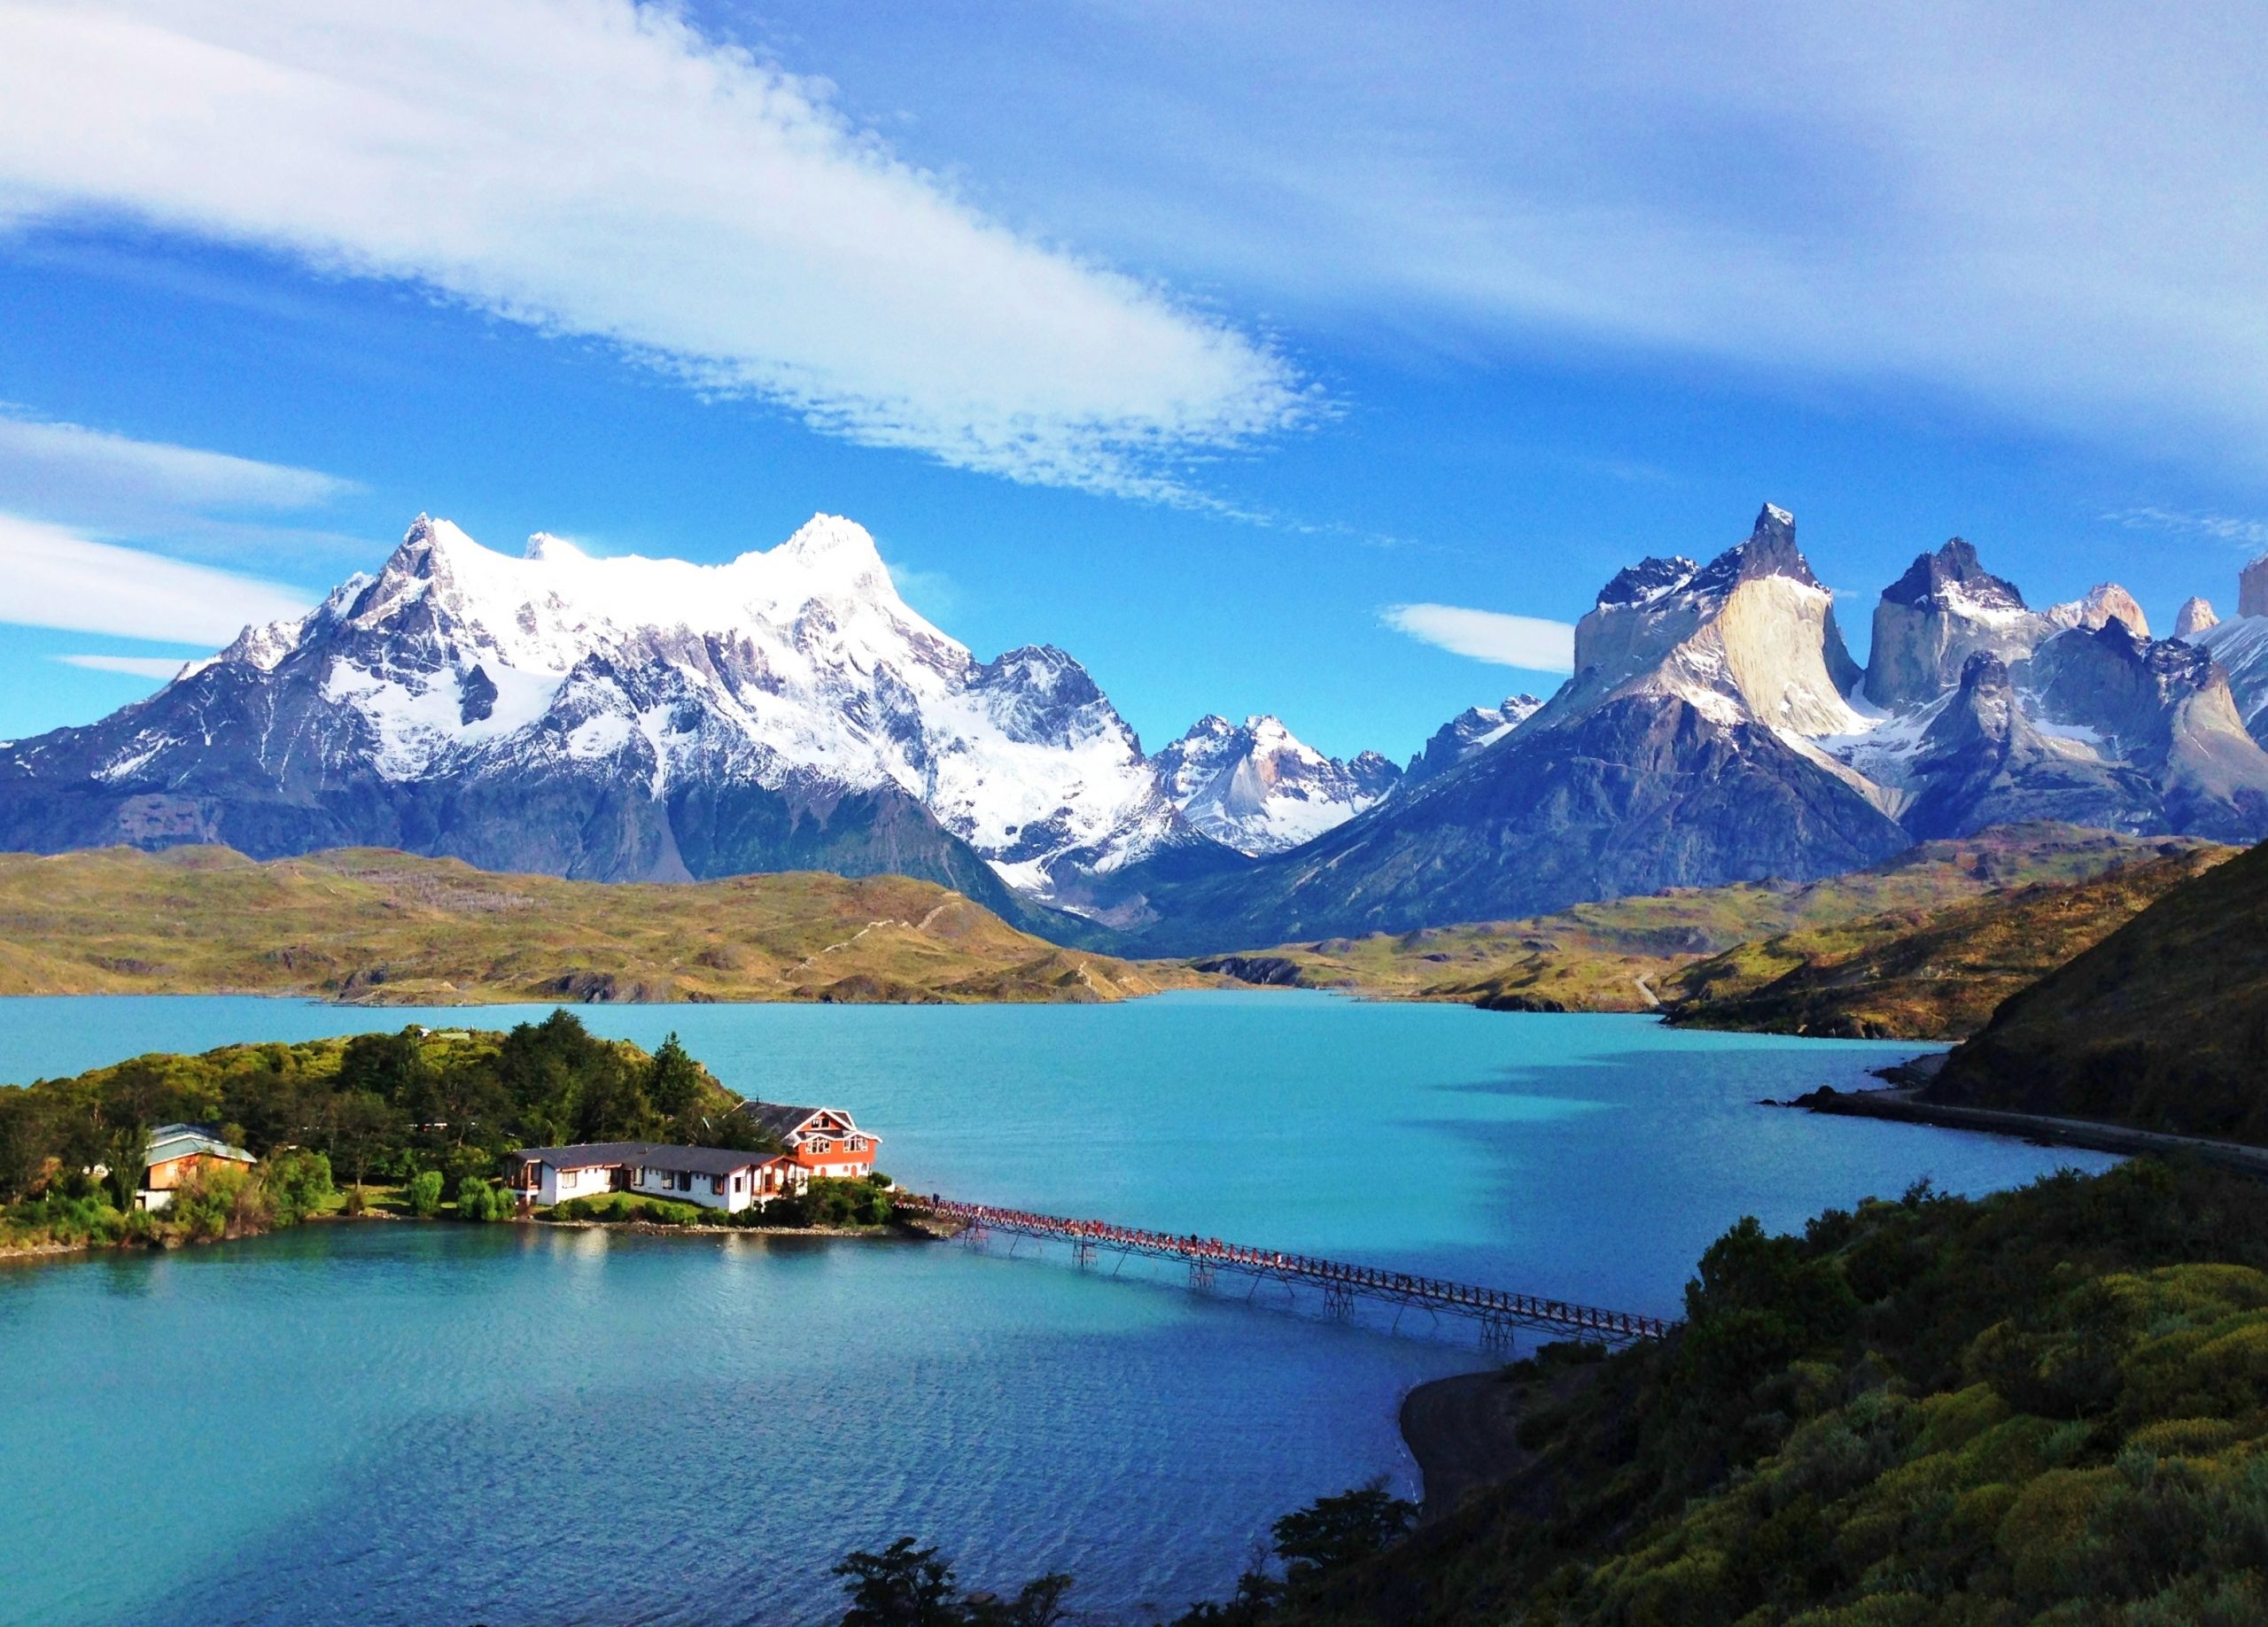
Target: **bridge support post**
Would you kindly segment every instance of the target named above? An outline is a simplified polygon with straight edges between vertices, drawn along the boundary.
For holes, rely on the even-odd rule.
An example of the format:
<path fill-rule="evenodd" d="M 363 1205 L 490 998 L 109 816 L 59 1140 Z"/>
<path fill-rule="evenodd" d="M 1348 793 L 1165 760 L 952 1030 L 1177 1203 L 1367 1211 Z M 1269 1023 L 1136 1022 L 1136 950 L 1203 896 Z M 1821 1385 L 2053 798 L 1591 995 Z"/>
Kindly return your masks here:
<path fill-rule="evenodd" d="M 1189 1285 L 1195 1291 L 1210 1291 L 1214 1284 L 1214 1267 L 1208 1260 L 1193 1259 L 1189 1264 Z"/>
<path fill-rule="evenodd" d="M 1481 1318 L 1481 1339 L 1483 1347 L 1510 1359 L 1515 1354 L 1517 1346 L 1515 1324 L 1509 1318 L 1491 1314 Z"/>
<path fill-rule="evenodd" d="M 1091 1242 L 1083 1240 L 1075 1243 L 1075 1255 L 1077 1266 L 1083 1271 L 1093 1266 L 1095 1256 L 1094 1244 Z"/>
<path fill-rule="evenodd" d="M 1325 1313 L 1335 1320 L 1350 1320 L 1354 1308 L 1354 1292 L 1348 1285 L 1335 1281 L 1325 1282 L 1324 1286 Z"/>

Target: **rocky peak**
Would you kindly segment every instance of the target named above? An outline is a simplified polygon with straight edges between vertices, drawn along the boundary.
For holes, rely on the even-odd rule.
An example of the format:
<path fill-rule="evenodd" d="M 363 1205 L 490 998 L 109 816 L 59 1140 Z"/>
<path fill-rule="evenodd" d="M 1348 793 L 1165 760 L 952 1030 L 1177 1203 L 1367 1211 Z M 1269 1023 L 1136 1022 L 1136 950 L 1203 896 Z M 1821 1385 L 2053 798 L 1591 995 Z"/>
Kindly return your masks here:
<path fill-rule="evenodd" d="M 2192 596 L 2182 604 L 2178 611 L 2172 636 L 2178 639 L 2186 639 L 2219 624 L 2219 619 L 2210 601 L 2200 596 Z"/>
<path fill-rule="evenodd" d="M 1840 733 L 1863 726 L 1845 697 L 1858 674 L 1833 624 L 1830 596 L 1798 548 L 1792 515 L 1767 503 L 1744 541 L 1686 576 L 1686 560 L 1651 560 L 1622 574 L 1575 627 L 1575 675 L 1543 709 L 1532 727 L 1556 729 L 1582 717 L 1616 697 L 1637 693 L 1679 695 L 1720 724 L 1751 719 L 1806 735 Z"/>
<path fill-rule="evenodd" d="M 2245 566 L 2240 575 L 2240 593 L 2238 615 L 2243 617 L 2268 617 L 2268 554 L 2264 554 Z"/>
<path fill-rule="evenodd" d="M 1883 593 L 1884 601 L 1910 606 L 1961 609 L 1976 608 L 2021 612 L 2027 607 L 2015 585 L 1984 569 L 1973 545 L 1959 536 L 1948 539 L 1938 551 L 1919 555 L 1905 573 Z"/>
<path fill-rule="evenodd" d="M 2148 620 L 2138 602 L 2124 588 L 2114 583 L 2098 584 L 2081 599 L 2054 605 L 2045 614 L 2049 623 L 2058 629 L 2097 630 L 2114 619 L 2123 622 L 2132 633 L 2147 639 L 2149 633 Z"/>
<path fill-rule="evenodd" d="M 1695 561 L 1681 554 L 1666 558 L 1651 556 L 1618 572 L 1599 593 L 1594 605 L 1597 609 L 1646 605 L 1682 588 L 1693 577 L 1698 568 Z"/>
<path fill-rule="evenodd" d="M 1919 554 L 1901 577 L 1884 591 L 1876 608 L 1864 693 L 1875 705 L 1895 708 L 1930 701 L 1962 679 L 1969 656 L 1981 650 L 1991 652 L 2005 662 L 2019 660 L 2054 629 L 2044 618 L 2028 610 L 2016 586 L 1984 569 L 1972 544 L 1956 536 L 1933 553 Z"/>
<path fill-rule="evenodd" d="M 1503 739 L 1542 708 L 1543 701 L 1525 693 L 1506 698 L 1498 707 L 1470 707 L 1441 726 L 1410 760 L 1404 772 L 1405 783 L 1412 786 L 1437 776 Z"/>

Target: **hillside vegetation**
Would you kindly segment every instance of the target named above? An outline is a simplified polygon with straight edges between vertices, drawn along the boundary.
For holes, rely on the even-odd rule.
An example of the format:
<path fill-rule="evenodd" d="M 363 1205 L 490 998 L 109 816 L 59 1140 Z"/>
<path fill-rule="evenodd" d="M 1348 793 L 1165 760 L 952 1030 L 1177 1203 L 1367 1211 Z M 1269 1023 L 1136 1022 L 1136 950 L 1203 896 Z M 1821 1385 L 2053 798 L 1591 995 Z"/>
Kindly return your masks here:
<path fill-rule="evenodd" d="M 1895 1032 L 1905 1037 L 1938 1037 L 1965 1032 L 2009 991 L 2127 918 L 2140 896 L 2187 872 L 2158 870 L 2058 908 L 2037 903 L 2057 924 L 2050 959 L 2008 934 L 2001 958 L 1931 960 L 1923 938 L 1959 908 L 2006 899 L 2018 889 L 2063 887 L 2164 860 L 2194 865 L 2227 851 L 2183 839 L 2139 839 L 2071 825 L 2036 823 L 1998 827 L 1969 837 L 1922 843 L 1874 868 L 1801 886 L 1767 881 L 1664 893 L 1575 907 L 1552 916 L 1294 944 L 1238 956 L 1201 957 L 1191 965 L 1247 979 L 1399 998 L 1455 1001 L 1505 1010 L 1643 1011 L 1667 1007 L 1703 1022 L 1717 1020 L 1711 1008 L 1819 963 L 1826 989 L 1798 1014 L 1727 1021 L 1736 1027 L 1805 1021 L 1817 1033 Z M 1826 970 L 1862 951 L 1884 957 L 1871 965 L 1899 966 L 1908 987 L 1886 1001 L 1859 966 L 1837 988 Z M 1902 962 L 1895 946 L 1911 941 L 1918 947 Z"/>
<path fill-rule="evenodd" d="M 1952 1053 L 1922 1099 L 1949 1104 L 2000 1108 L 2129 1124 L 2149 1129 L 2268 1144 L 2268 847 L 2258 847 L 2171 890 L 2120 929 L 2002 1005 L 1987 1026 Z"/>
<path fill-rule="evenodd" d="M 2120 865 L 2081 882 L 2040 882 L 1968 902 L 1929 909 L 1896 910 L 1749 942 L 1682 969 L 1675 979 L 1674 1023 L 1700 1027 L 1850 1038 L 1961 1039 L 1982 1027 L 2000 1003 L 2099 942 L 2170 891 L 2230 858 L 2233 848 L 2207 847 Z"/>
<path fill-rule="evenodd" d="M 890 876 L 850 879 L 814 872 L 750 876 L 687 885 L 603 883 L 483 872 L 461 863 L 375 849 L 342 850 L 259 864 L 227 848 L 186 846 L 151 855 L 121 848 L 44 856 L 0 854 L 0 994 L 258 992 L 394 1005 L 509 1001 L 1098 1002 L 1212 981 L 1174 964 L 1143 965 L 1051 945 L 943 887 Z"/>
<path fill-rule="evenodd" d="M 1534 1460 L 1516 1478 L 1479 1493 L 1446 1521 L 1392 1546 L 1351 1543 L 1335 1563 L 1249 1576 L 1235 1599 L 1186 1618 L 1217 1623 L 1612 1623 L 1619 1627 L 2229 1627 L 2268 1618 L 2268 1189 L 2234 1177 L 2138 1162 L 2092 1179 L 2068 1174 L 1974 1203 L 1916 1191 L 1818 1217 L 1800 1236 L 1771 1236 L 1746 1220 L 1709 1248 L 1687 1293 L 1687 1323 L 1666 1344 L 1598 1361 L 1587 1386 L 1550 1383 L 1552 1352 L 1507 1375 L 1537 1397 L 1520 1431 Z"/>

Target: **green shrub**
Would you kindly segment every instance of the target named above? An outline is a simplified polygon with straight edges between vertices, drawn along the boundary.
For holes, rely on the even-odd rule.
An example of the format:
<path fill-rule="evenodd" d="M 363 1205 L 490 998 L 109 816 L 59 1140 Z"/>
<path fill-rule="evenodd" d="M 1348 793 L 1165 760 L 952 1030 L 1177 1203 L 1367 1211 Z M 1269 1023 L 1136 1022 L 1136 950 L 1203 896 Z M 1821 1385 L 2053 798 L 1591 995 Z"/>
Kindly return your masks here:
<path fill-rule="evenodd" d="M 60 1246 L 105 1246 L 148 1237 L 151 1230 L 151 1217 L 138 1210 L 120 1213 L 101 1195 L 66 1196 L 58 1193 L 0 1207 L 0 1245 L 14 1247 Z"/>
<path fill-rule="evenodd" d="M 413 1175 L 405 1187 L 406 1198 L 412 1213 L 429 1218 L 438 1213 L 441 1204 L 444 1177 L 439 1170 L 426 1170 Z"/>
<path fill-rule="evenodd" d="M 499 1221 L 511 1219 L 516 1208 L 514 1196 L 508 1188 L 494 1186 L 477 1176 L 462 1181 L 458 1188 L 457 1215 L 460 1220 L 476 1222 Z"/>
<path fill-rule="evenodd" d="M 207 1242 L 256 1234 L 268 1225 L 271 1212 L 260 1183 L 241 1166 L 231 1163 L 202 1166 L 191 1169 L 163 1213 L 164 1222 L 182 1241 Z"/>
<path fill-rule="evenodd" d="M 299 1148 L 273 1152 L 256 1170 L 275 1226 L 296 1225 L 315 1212 L 335 1194 L 329 1158 L 322 1153 Z"/>

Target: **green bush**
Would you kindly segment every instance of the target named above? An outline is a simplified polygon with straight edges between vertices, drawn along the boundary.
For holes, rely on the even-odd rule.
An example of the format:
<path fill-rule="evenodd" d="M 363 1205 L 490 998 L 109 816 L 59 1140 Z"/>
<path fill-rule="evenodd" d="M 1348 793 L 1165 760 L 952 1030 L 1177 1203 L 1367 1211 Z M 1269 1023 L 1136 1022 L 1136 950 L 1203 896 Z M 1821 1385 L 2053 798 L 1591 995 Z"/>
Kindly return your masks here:
<path fill-rule="evenodd" d="M 413 1214 L 429 1218 L 437 1214 L 440 1207 L 445 1177 L 439 1170 L 426 1170 L 413 1175 L 405 1187 L 405 1197 Z"/>
<path fill-rule="evenodd" d="M 103 1246 L 146 1238 L 151 1234 L 151 1217 L 138 1210 L 120 1213 L 102 1196 L 90 1195 L 73 1197 L 54 1194 L 0 1207 L 0 1246 L 18 1247 L 59 1246 Z"/>
<path fill-rule="evenodd" d="M 500 1221 L 512 1218 L 516 1208 L 514 1196 L 508 1189 L 473 1176 L 463 1181 L 459 1185 L 456 1204 L 457 1215 L 460 1220 L 475 1222 Z"/>
<path fill-rule="evenodd" d="M 275 1226 L 296 1225 L 321 1208 L 335 1193 L 330 1161 L 324 1154 L 302 1149 L 291 1149 L 271 1153 L 256 1172 Z"/>
<path fill-rule="evenodd" d="M 260 1184 L 241 1165 L 218 1164 L 193 1167 L 162 1213 L 164 1224 L 183 1242 L 208 1242 L 253 1235 L 266 1228 L 272 1215 Z"/>

